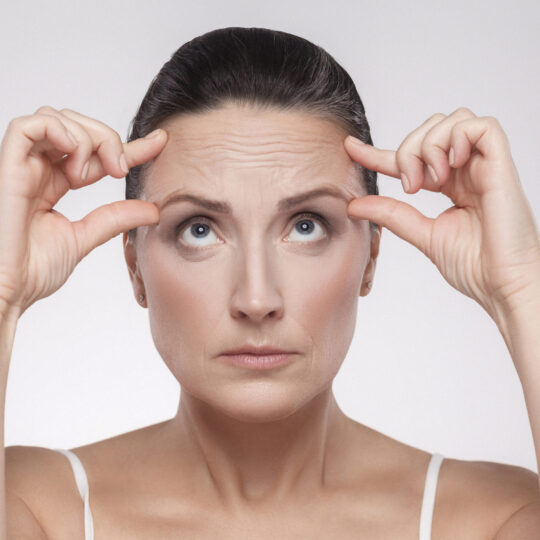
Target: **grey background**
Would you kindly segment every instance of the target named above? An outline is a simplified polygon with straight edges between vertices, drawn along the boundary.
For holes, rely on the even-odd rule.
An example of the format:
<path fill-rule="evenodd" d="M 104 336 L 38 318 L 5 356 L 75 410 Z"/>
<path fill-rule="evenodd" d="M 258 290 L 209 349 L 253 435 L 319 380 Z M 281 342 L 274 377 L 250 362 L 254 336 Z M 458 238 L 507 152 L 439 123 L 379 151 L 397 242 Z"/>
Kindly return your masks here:
<path fill-rule="evenodd" d="M 105 122 L 126 138 L 128 125 L 155 73 L 181 44 L 212 29 L 229 26 L 256 26 L 292 32 L 321 45 L 341 63 L 354 79 L 365 106 L 375 146 L 396 149 L 407 135 L 435 112 L 447 114 L 464 105 L 480 116 L 496 116 L 507 134 L 522 183 L 538 221 L 540 213 L 539 169 L 540 3 L 532 1 L 511 2 L 309 2 L 213 1 L 199 2 L 32 2 L 4 3 L 0 18 L 0 129 L 3 134 L 11 118 L 33 113 L 41 105 L 70 108 Z M 522 388 L 506 346 L 493 321 L 476 303 L 450 287 L 423 253 L 385 229 L 372 294 L 359 300 L 356 335 L 333 386 L 339 403 L 349 416 L 410 445 L 460 459 L 496 461 L 537 469 L 533 443 Z M 6 409 L 5 443 L 68 448 L 96 441 L 170 418 L 176 411 L 180 389 L 153 346 L 146 312 L 135 302 L 123 256 L 121 234 L 87 255 L 60 291 L 32 306 L 19 321 L 9 375 Z M 74 221 L 98 206 L 124 197 L 124 180 L 107 177 L 96 184 L 67 194 L 55 208 Z M 397 180 L 379 175 L 380 194 L 406 201 L 433 218 L 453 204 L 442 195 L 426 192 L 406 196 Z"/>

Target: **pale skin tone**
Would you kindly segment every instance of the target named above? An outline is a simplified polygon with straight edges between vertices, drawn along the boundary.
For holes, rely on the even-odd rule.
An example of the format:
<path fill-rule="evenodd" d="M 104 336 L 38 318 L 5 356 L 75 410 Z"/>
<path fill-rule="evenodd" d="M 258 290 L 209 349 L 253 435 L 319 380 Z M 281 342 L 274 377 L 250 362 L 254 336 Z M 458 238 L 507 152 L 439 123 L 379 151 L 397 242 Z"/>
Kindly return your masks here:
<path fill-rule="evenodd" d="M 124 143 L 107 125 L 73 111 L 45 108 L 9 127 L 0 156 L 0 172 L 20 175 L 11 198 L 0 199 L 11 220 L 9 231 L 0 227 L 1 247 L 14 255 L 0 270 L 4 321 L 11 326 L 32 303 L 58 290 L 86 253 L 123 231 L 125 257 L 136 298 L 144 293 L 155 347 L 183 389 L 177 414 L 169 421 L 76 449 L 89 475 L 96 538 L 130 531 L 130 538 L 178 537 L 178 531 L 190 531 L 192 538 L 274 537 L 278 529 L 281 537 L 416 538 L 428 453 L 401 443 L 348 418 L 336 404 L 331 385 L 353 337 L 358 299 L 369 293 L 368 282 L 373 282 L 383 225 L 430 256 L 448 283 L 481 304 L 500 328 L 524 386 L 535 442 L 540 441 L 540 388 L 534 388 L 533 328 L 540 322 L 537 286 L 540 264 L 538 236 L 502 131 L 495 119 L 477 118 L 468 108 L 432 117 L 409 135 L 397 152 L 366 146 L 357 147 L 335 123 L 303 112 L 264 111 L 230 105 L 201 115 L 169 119 L 155 138 Z M 442 466 L 432 538 L 509 538 L 520 527 L 540 532 L 537 474 L 494 464 L 488 469 L 449 459 Z M 49 536 L 54 529 L 81 538 L 82 510 L 66 458 L 47 450 L 29 453 L 16 446 L 7 455 L 8 492 L 25 501 Z M 123 177 L 119 156 L 123 150 L 128 167 L 153 159 L 141 201 L 119 201 L 74 224 L 49 210 L 68 189 L 82 187 L 107 175 Z M 354 160 L 393 179 L 406 172 L 410 180 L 409 194 L 422 189 L 441 191 L 459 207 L 431 221 L 409 205 L 381 196 L 368 196 L 353 167 Z M 274 371 L 250 372 L 223 364 L 218 353 L 249 341 L 265 342 L 298 352 L 290 365 Z M 45 158 L 58 164 L 57 181 L 49 183 L 29 234 L 22 216 L 32 183 L 46 177 Z M 32 497 L 29 487 L 31 462 L 49 471 L 62 494 L 43 503 Z M 173 194 L 188 193 L 229 203 L 233 213 L 227 215 L 182 201 L 163 206 Z M 345 198 L 316 197 L 278 213 L 279 200 L 319 187 L 331 187 Z M 422 171 L 430 163 L 440 177 L 437 185 Z M 81 180 L 82 165 L 92 155 L 87 179 Z M 136 242 L 128 242 L 127 230 L 138 226 Z M 64 127 L 79 141 L 76 146 L 65 138 Z M 466 239 L 454 252 L 456 231 Z M 369 230 L 368 219 L 380 224 L 377 232 Z M 454 166 L 447 162 L 451 144 L 454 148 Z M 74 154 L 62 163 L 57 161 L 64 153 Z M 24 131 L 24 145 L 16 136 Z"/>

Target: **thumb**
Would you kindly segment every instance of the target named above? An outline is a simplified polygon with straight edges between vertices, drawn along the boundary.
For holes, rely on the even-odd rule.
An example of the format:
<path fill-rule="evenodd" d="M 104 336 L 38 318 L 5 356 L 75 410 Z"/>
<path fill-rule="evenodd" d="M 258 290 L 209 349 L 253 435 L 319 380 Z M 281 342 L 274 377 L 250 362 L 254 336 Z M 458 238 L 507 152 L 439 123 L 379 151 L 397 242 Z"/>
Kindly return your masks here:
<path fill-rule="evenodd" d="M 154 203 L 133 199 L 114 202 L 101 206 L 87 214 L 83 219 L 72 223 L 79 251 L 77 255 L 79 261 L 95 248 L 121 233 L 140 226 L 159 223 L 159 211 Z"/>
<path fill-rule="evenodd" d="M 427 217 L 410 205 L 392 198 L 379 195 L 368 195 L 352 199 L 347 208 L 348 215 L 353 218 L 366 219 L 385 227 L 399 237 L 413 245 L 428 256 L 433 219 Z"/>

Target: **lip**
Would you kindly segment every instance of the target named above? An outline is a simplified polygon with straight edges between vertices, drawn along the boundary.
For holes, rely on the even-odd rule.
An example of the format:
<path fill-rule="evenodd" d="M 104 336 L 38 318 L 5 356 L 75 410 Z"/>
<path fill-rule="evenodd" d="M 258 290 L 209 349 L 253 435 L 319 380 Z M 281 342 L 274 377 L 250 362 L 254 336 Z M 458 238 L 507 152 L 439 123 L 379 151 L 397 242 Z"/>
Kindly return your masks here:
<path fill-rule="evenodd" d="M 238 348 L 225 351 L 220 354 L 225 355 L 271 355 L 288 354 L 292 354 L 295 352 L 281 349 L 267 345 L 261 346 L 247 344 Z"/>
<path fill-rule="evenodd" d="M 246 353 L 234 354 L 223 354 L 219 356 L 228 364 L 237 367 L 241 367 L 246 369 L 263 370 L 272 369 L 286 365 L 290 363 L 295 353 L 282 352 L 277 354 L 250 354 Z"/>

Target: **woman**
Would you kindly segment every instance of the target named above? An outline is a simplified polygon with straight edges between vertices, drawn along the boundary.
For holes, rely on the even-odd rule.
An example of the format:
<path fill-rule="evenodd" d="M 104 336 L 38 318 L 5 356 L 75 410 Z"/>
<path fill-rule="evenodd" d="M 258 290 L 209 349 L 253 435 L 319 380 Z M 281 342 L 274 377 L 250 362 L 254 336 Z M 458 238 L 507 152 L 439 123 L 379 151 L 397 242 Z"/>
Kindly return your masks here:
<path fill-rule="evenodd" d="M 5 449 L 7 526 L 2 538 L 342 538 L 517 538 L 537 538 L 540 528 L 538 477 L 532 470 L 502 464 L 454 460 L 411 447 L 350 419 L 338 407 L 331 388 L 354 333 L 358 296 L 367 296 L 372 286 L 383 225 L 422 251 L 453 287 L 480 303 L 501 330 L 523 385 L 536 445 L 540 438 L 540 383 L 536 366 L 540 341 L 534 332 L 540 321 L 540 244 L 532 212 L 524 196 L 503 129 L 493 117 L 478 117 L 467 108 L 432 116 L 405 139 L 397 152 L 373 147 L 363 105 L 349 76 L 326 51 L 297 36 L 265 29 L 227 28 L 209 32 L 180 47 L 154 79 L 136 115 L 126 144 L 109 126 L 71 110 L 46 107 L 10 123 L 0 152 L 0 247 L 5 255 L 0 272 L 3 396 L 17 320 L 32 303 L 57 291 L 85 254 L 122 231 L 125 256 L 136 300 L 148 310 L 154 344 L 182 389 L 178 411 L 171 420 L 71 450 L 16 446 Z M 52 209 L 62 195 L 108 175 L 119 178 L 127 174 L 126 201 L 105 205 L 73 224 Z M 401 180 L 407 194 L 424 189 L 444 193 L 456 205 L 431 220 L 409 205 L 377 194 L 376 171 Z"/>

